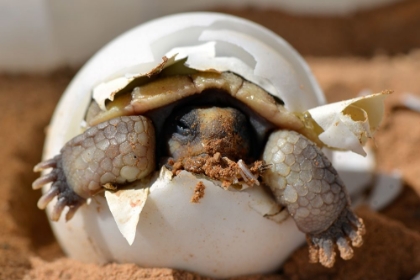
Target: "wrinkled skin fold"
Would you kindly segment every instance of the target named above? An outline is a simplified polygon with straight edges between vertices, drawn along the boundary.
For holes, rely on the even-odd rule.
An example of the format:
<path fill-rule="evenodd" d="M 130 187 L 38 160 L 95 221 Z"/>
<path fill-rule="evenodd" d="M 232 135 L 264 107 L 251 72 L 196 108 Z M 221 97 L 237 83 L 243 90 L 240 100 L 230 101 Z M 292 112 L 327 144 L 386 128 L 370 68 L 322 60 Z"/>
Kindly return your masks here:
<path fill-rule="evenodd" d="M 344 185 L 333 166 L 315 143 L 294 130 L 276 130 L 271 133 L 262 150 L 262 159 L 264 163 L 260 169 L 252 170 L 253 131 L 250 127 L 248 117 L 235 108 L 205 106 L 198 108 L 192 107 L 180 110 L 169 118 L 169 123 L 164 129 L 165 135 L 155 135 L 156 130 L 152 121 L 143 115 L 119 116 L 92 126 L 83 133 L 68 141 L 58 155 L 37 165 L 33 170 L 38 171 L 53 169 L 50 173 L 43 175 L 33 183 L 33 188 L 38 189 L 51 182 L 51 187 L 39 200 L 38 207 L 43 209 L 57 196 L 57 201 L 52 212 L 51 220 L 57 221 L 67 205 L 66 221 L 71 219 L 78 208 L 84 204 L 87 199 L 106 189 L 114 190 L 131 182 L 142 179 L 156 170 L 156 139 L 162 136 L 167 144 L 166 155 L 174 162 L 186 162 L 190 159 L 208 157 L 212 160 L 218 157 L 236 167 L 226 180 L 242 181 L 256 187 L 262 182 L 270 188 L 277 202 L 286 208 L 300 230 L 307 235 L 311 262 L 318 262 L 327 267 L 333 267 L 336 247 L 343 259 L 350 259 L 353 255 L 353 247 L 362 246 L 362 236 L 365 232 L 363 221 L 354 214 L 350 207 L 350 201 Z M 194 173 L 196 166 L 189 171 Z"/>

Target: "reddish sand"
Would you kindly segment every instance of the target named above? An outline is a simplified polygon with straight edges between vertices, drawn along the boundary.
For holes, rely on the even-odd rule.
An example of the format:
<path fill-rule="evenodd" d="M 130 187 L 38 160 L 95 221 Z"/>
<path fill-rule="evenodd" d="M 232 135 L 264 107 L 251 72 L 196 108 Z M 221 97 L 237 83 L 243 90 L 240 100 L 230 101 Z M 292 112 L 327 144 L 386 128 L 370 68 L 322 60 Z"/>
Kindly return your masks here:
<path fill-rule="evenodd" d="M 354 258 L 349 261 L 339 260 L 331 270 L 316 264 L 309 264 L 306 245 L 296 251 L 277 274 L 269 276 L 254 276 L 245 279 L 410 279 L 420 271 L 420 157 L 420 114 L 398 107 L 402 93 L 409 92 L 420 95 L 420 83 L 418 77 L 420 69 L 420 51 L 413 51 L 409 54 L 390 57 L 378 54 L 372 58 L 306 57 L 330 102 L 354 96 L 366 88 L 376 92 L 389 88 L 396 92 L 386 100 L 387 109 L 386 118 L 374 141 L 378 162 L 378 170 L 387 171 L 397 169 L 401 171 L 405 184 L 404 191 L 393 204 L 379 213 L 375 213 L 363 207 L 356 210 L 366 223 L 367 231 L 364 245 L 356 251 Z M 62 70 L 46 76 L 0 74 L 0 153 L 1 157 L 0 166 L 0 209 L 4 216 L 0 220 L 0 279 L 203 279 L 196 275 L 170 269 L 145 269 L 132 264 L 110 264 L 103 266 L 82 263 L 66 258 L 56 242 L 44 213 L 35 207 L 41 192 L 31 191 L 31 183 L 38 175 L 32 172 L 32 167 L 40 160 L 45 130 L 57 101 L 74 74 L 73 71 Z M 402 33 L 405 26 L 401 20 L 395 20 L 404 15 L 419 31 L 420 5 L 413 1 L 408 1 L 405 10 L 399 6 L 398 13 L 393 16 L 396 28 Z M 351 53 L 368 55 L 379 47 L 374 44 L 369 45 L 370 37 L 360 41 L 371 47 L 370 51 L 358 51 L 353 48 Z M 385 9 L 375 17 L 384 27 L 389 10 Z M 407 38 L 412 34 L 409 27 L 407 33 L 398 35 L 406 45 L 415 40 Z M 367 20 L 372 13 L 365 13 L 351 19 Z M 391 45 L 383 44 L 390 52 L 394 52 L 397 41 Z M 320 47 L 319 43 L 308 43 L 307 49 Z M 304 31 L 296 32 L 294 39 L 298 42 Z M 379 36 L 371 25 L 367 25 L 375 38 Z M 337 45 L 345 46 L 341 36 L 337 36 Z M 323 54 L 343 54 L 332 49 L 330 53 L 325 49 Z M 329 21 L 316 19 L 315 23 L 327 25 Z M 340 33 L 334 31 L 329 38 L 331 42 L 336 40 L 335 35 Z M 263 11 L 258 11 L 254 16 L 262 20 Z M 303 21 L 310 27 L 310 19 L 304 17 Z M 273 15 L 265 23 L 273 25 Z M 287 16 L 288 20 L 296 21 L 300 18 Z M 247 9 L 243 14 L 252 17 Z"/>

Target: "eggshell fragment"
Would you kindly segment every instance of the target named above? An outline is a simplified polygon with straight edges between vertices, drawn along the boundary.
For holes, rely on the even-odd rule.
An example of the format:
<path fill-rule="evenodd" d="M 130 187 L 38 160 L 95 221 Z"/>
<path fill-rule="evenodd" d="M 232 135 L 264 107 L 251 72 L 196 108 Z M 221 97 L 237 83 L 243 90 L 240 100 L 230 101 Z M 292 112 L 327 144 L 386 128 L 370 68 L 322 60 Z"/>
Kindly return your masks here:
<path fill-rule="evenodd" d="M 372 138 L 374 133 L 377 129 L 383 117 L 384 111 L 384 99 L 391 92 L 381 92 L 381 93 L 365 96 L 317 107 L 309 110 L 310 115 L 324 131 L 319 135 L 319 139 L 329 147 L 344 150 L 349 150 L 365 156 L 366 154 L 362 147 L 366 142 L 368 138 Z"/>
<path fill-rule="evenodd" d="M 176 61 L 175 58 L 176 55 L 169 58 L 165 57 L 167 56 L 162 57 L 162 61 L 156 65 L 153 63 L 147 63 L 142 65 L 142 69 L 145 69 L 145 72 L 135 73 L 130 73 L 128 72 L 124 75 L 108 81 L 102 83 L 96 86 L 93 90 L 92 96 L 102 110 L 106 110 L 105 102 L 108 100 L 113 101 L 115 96 L 119 91 L 123 89 L 133 81 L 139 78 L 152 76 L 159 73 L 164 69 L 172 65 Z M 125 71 L 129 71 L 128 69 Z"/>
<path fill-rule="evenodd" d="M 96 85 L 112 82 L 114 89 L 120 88 L 123 84 L 122 80 L 129 80 L 135 76 L 145 75 L 161 64 L 161 57 L 172 57 L 179 52 L 183 54 L 178 59 L 184 57 L 191 56 L 187 62 L 188 67 L 200 70 L 232 71 L 255 83 L 274 95 L 285 101 L 285 107 L 291 111 L 304 111 L 316 105 L 325 103 L 325 99 L 308 66 L 293 48 L 285 41 L 270 31 L 248 21 L 234 17 L 213 13 L 192 13 L 187 16 L 183 15 L 170 16 L 144 24 L 123 35 L 97 54 L 97 56 L 114 55 L 123 59 L 119 62 L 115 57 L 108 62 L 114 67 L 114 71 L 109 71 L 109 67 L 104 65 L 105 69 L 99 69 L 102 74 Z M 120 43 L 126 40 L 127 36 L 138 36 L 141 40 L 134 41 L 128 46 L 124 46 Z M 132 53 L 132 59 L 128 60 L 127 53 L 119 53 L 119 49 Z M 111 99 L 113 91 L 109 92 Z M 137 49 L 132 48 L 137 45 Z"/>
<path fill-rule="evenodd" d="M 140 214 L 146 202 L 148 196 L 149 188 L 132 188 L 134 189 L 121 190 L 114 192 L 109 190 L 105 191 L 105 196 L 110 210 L 120 231 L 130 246 L 134 242 L 137 225 L 140 217 Z"/>
<path fill-rule="evenodd" d="M 269 272 L 276 270 L 292 251 L 304 241 L 304 234 L 297 229 L 292 219 L 288 218 L 280 223 L 264 218 L 255 208 L 264 212 L 272 210 L 266 202 L 266 193 L 260 188 L 256 188 L 251 191 L 227 191 L 206 179 L 197 177 L 189 172 L 183 171 L 175 177 L 170 176 L 167 170 L 152 181 L 148 198 L 140 215 L 134 241 L 130 246 L 120 232 L 103 197 L 96 197 L 89 206 L 82 207 L 84 223 L 84 233 L 91 237 L 89 248 L 94 248 L 104 262 L 116 260 L 123 262 L 132 262 L 149 267 L 170 267 L 192 271 L 212 277 L 230 277 L 234 275 L 244 275 Z M 196 186 L 200 182 L 205 186 L 204 194 L 197 203 L 190 202 Z M 94 259 L 88 255 L 82 255 L 80 251 L 73 251 L 70 246 L 66 246 L 72 256 L 85 261 L 98 261 L 98 256 Z M 260 208 L 264 205 L 265 209 Z"/>

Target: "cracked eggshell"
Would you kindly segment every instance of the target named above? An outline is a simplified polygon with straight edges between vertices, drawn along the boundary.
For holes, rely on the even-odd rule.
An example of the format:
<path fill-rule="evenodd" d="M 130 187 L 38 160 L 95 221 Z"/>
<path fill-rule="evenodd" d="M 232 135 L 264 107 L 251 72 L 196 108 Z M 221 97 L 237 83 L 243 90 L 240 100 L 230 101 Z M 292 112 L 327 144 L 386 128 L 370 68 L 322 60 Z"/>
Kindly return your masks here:
<path fill-rule="evenodd" d="M 140 216 L 134 241 L 131 247 L 121 234 L 103 196 L 98 195 L 92 199 L 89 205 L 83 205 L 70 222 L 61 221 L 50 223 L 64 251 L 71 257 L 82 261 L 99 263 L 114 262 L 128 262 L 150 267 L 169 267 L 187 270 L 214 277 L 229 277 L 241 275 L 270 272 L 279 268 L 284 261 L 305 239 L 290 218 L 279 224 L 262 216 L 257 209 L 262 209 L 258 199 L 264 195 L 262 189 L 233 192 L 224 190 L 205 179 L 199 179 L 185 171 L 171 180 L 164 176 L 158 176 L 150 183 L 148 197 Z M 50 158 L 57 154 L 66 141 L 81 133 L 83 121 L 93 88 L 99 84 L 121 74 L 145 73 L 159 64 L 163 56 L 175 48 L 191 47 L 213 42 L 215 49 L 215 59 L 225 63 L 227 57 L 235 58 L 236 64 L 213 64 L 214 68 L 221 67 L 243 75 L 284 100 L 287 108 L 293 111 L 304 111 L 324 103 L 324 97 L 304 60 L 282 39 L 267 29 L 248 21 L 233 16 L 211 13 L 190 13 L 165 17 L 144 24 L 127 32 L 114 40 L 97 53 L 79 72 L 68 87 L 58 105 L 49 128 L 43 158 Z M 190 202 L 195 186 L 200 180 L 205 186 L 205 196 L 197 203 Z M 53 203 L 50 203 L 46 213 L 51 213 Z"/>

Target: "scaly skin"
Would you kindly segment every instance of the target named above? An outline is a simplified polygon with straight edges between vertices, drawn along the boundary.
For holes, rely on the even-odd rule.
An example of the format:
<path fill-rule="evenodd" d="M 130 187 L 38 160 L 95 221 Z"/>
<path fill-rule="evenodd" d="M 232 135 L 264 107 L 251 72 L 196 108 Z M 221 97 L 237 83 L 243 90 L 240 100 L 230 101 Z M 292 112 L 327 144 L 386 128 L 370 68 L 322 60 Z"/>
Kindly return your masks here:
<path fill-rule="evenodd" d="M 283 130 L 272 133 L 266 145 L 263 157 L 264 161 L 272 166 L 262 175 L 264 182 L 271 188 L 278 203 L 286 207 L 301 231 L 306 233 L 310 249 L 310 261 L 315 262 L 320 262 L 327 267 L 332 267 L 335 260 L 334 244 L 336 244 L 343 259 L 350 259 L 353 255 L 353 249 L 348 245 L 347 237 L 351 240 L 353 246 L 358 247 L 362 245 L 362 236 L 365 230 L 362 220 L 353 213 L 350 207 L 350 201 L 343 183 L 328 159 L 315 144 L 299 133 L 292 131 Z"/>
<path fill-rule="evenodd" d="M 53 168 L 52 172 L 37 179 L 33 184 L 33 188 L 37 189 L 52 181 L 51 189 L 38 200 L 38 207 L 43 210 L 51 200 L 57 195 L 58 201 L 53 210 L 51 220 L 58 221 L 65 206 L 69 206 L 70 210 L 66 213 L 66 220 L 71 219 L 78 207 L 85 203 L 86 199 L 101 191 L 103 187 L 110 188 L 140 179 L 146 176 L 155 169 L 155 140 L 154 129 L 151 121 L 142 116 L 125 116 L 106 121 L 88 129 L 83 133 L 67 142 L 58 155 L 52 159 L 42 162 L 35 167 L 34 171 L 40 171 L 49 168 Z"/>

